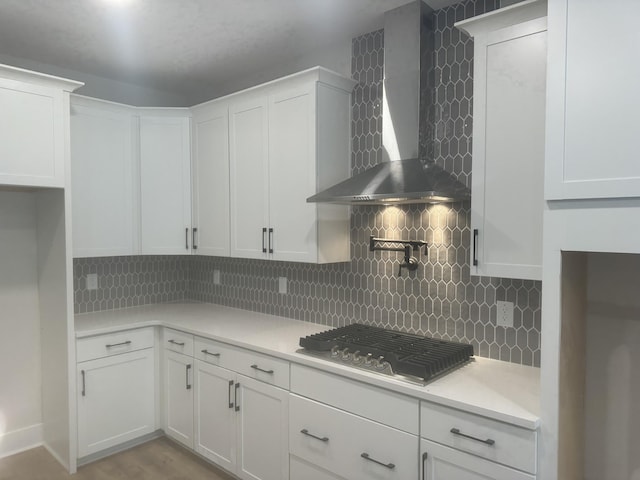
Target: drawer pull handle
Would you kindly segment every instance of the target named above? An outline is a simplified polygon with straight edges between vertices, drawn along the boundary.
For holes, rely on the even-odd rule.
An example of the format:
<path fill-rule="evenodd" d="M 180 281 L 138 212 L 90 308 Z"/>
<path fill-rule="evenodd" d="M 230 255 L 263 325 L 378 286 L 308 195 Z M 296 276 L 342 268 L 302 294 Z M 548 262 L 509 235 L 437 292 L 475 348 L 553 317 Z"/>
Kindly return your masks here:
<path fill-rule="evenodd" d="M 453 428 L 449 431 L 453 434 L 469 439 L 484 443 L 490 446 L 492 446 L 496 443 L 493 439 L 487 439 L 485 440 L 472 436 L 463 433 L 457 428 Z"/>
<path fill-rule="evenodd" d="M 170 343 L 179 346 L 183 346 L 186 344 L 183 342 L 178 342 L 172 339 L 167 341 Z"/>
<path fill-rule="evenodd" d="M 311 433 L 306 429 L 303 429 L 299 432 L 305 435 L 320 441 L 324 442 L 328 442 L 329 440 L 329 438 L 325 436 L 326 437 L 320 437 L 315 435 Z"/>
<path fill-rule="evenodd" d="M 384 463 L 377 460 L 373 458 L 371 458 L 369 454 L 365 452 L 361 453 L 361 457 L 367 460 L 387 468 L 389 469 L 393 469 L 395 468 L 395 464 L 391 463 Z"/>
<path fill-rule="evenodd" d="M 206 349 L 201 350 L 201 351 L 203 354 L 216 357 L 220 357 L 222 355 L 219 353 L 214 353 L 210 352 Z"/>
<path fill-rule="evenodd" d="M 131 341 L 127 341 L 123 342 L 114 344 L 106 344 L 105 347 L 107 348 L 111 348 L 119 346 L 129 345 L 133 342 Z"/>
<path fill-rule="evenodd" d="M 254 364 L 255 365 L 251 365 L 251 368 L 258 371 L 269 374 L 273 374 L 274 372 L 274 370 L 266 370 L 259 367 L 258 365 Z"/>

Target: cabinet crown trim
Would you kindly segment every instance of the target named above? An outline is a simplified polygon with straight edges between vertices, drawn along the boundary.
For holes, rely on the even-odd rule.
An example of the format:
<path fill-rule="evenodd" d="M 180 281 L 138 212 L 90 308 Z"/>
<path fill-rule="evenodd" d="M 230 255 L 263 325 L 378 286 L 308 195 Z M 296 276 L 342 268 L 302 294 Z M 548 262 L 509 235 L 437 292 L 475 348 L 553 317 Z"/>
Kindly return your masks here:
<path fill-rule="evenodd" d="M 526 1 L 502 8 L 455 23 L 454 26 L 473 37 L 483 33 L 497 30 L 528 21 L 547 16 L 547 0 L 526 0 Z"/>

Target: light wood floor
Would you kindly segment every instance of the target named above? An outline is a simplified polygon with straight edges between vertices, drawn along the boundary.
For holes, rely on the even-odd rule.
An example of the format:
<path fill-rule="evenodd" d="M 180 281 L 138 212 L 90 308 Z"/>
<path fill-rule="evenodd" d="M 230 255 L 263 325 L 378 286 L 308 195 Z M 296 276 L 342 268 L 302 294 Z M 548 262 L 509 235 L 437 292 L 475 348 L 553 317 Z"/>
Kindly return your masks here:
<path fill-rule="evenodd" d="M 0 480 L 126 480 L 130 479 L 141 480 L 232 480 L 234 479 L 165 438 L 160 438 L 79 468 L 77 475 L 70 476 L 45 449 L 41 447 L 8 457 L 0 460 Z"/>

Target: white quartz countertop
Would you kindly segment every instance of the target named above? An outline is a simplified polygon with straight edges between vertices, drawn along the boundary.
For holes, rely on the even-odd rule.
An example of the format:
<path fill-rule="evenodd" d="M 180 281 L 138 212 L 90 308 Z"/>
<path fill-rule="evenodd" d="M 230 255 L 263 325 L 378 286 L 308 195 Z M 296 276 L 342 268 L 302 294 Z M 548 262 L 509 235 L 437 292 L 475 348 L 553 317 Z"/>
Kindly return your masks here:
<path fill-rule="evenodd" d="M 412 396 L 424 400 L 460 409 L 530 429 L 537 429 L 539 425 L 539 369 L 480 357 L 422 386 L 407 383 L 402 381 L 298 353 L 300 337 L 327 330 L 328 326 L 209 304 L 193 303 L 173 303 L 75 315 L 76 338 L 80 338 L 148 326 L 164 326 L 267 354 Z"/>

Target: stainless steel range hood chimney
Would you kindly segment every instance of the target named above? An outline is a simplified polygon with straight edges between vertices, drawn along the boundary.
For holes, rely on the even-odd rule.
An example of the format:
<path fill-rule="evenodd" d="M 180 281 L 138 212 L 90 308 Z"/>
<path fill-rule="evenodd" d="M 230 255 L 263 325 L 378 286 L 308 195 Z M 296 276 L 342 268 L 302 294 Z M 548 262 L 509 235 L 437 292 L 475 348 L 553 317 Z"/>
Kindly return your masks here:
<path fill-rule="evenodd" d="M 464 201 L 470 199 L 470 191 L 450 174 L 435 164 L 432 159 L 419 160 L 420 96 L 420 76 L 422 36 L 424 32 L 423 18 L 432 11 L 422 0 L 418 0 L 385 13 L 384 22 L 384 44 L 383 136 L 384 161 L 373 167 L 307 199 L 308 202 L 347 204 L 370 204 L 435 203 Z"/>

